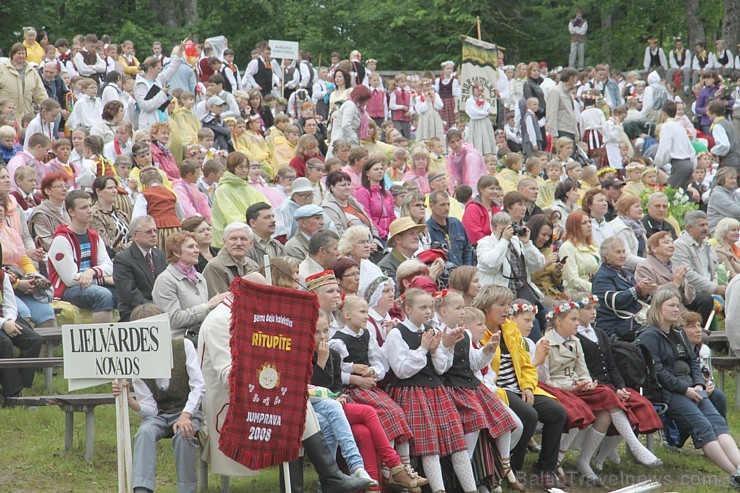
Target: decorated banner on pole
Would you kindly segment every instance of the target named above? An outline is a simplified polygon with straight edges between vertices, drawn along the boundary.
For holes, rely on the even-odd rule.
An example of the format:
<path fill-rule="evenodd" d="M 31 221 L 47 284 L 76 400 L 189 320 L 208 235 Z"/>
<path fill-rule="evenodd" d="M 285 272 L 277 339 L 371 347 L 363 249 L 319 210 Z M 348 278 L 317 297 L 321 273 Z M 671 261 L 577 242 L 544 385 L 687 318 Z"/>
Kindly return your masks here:
<path fill-rule="evenodd" d="M 319 309 L 316 295 L 304 291 L 261 285 L 237 278 L 230 288 L 233 295 L 231 337 L 232 369 L 230 373 L 230 405 L 220 435 L 219 448 L 227 456 L 254 471 L 298 459 L 304 430 L 308 394 L 307 389 L 312 373 L 312 360 L 315 344 L 314 337 Z"/>
<path fill-rule="evenodd" d="M 459 79 L 462 95 L 461 99 L 464 104 L 472 94 L 471 88 L 473 84 L 479 84 L 483 89 L 483 97 L 490 102 L 494 109 L 498 110 L 496 95 L 499 74 L 497 70 L 498 58 L 498 47 L 494 44 L 465 36 L 462 45 L 462 64 Z"/>

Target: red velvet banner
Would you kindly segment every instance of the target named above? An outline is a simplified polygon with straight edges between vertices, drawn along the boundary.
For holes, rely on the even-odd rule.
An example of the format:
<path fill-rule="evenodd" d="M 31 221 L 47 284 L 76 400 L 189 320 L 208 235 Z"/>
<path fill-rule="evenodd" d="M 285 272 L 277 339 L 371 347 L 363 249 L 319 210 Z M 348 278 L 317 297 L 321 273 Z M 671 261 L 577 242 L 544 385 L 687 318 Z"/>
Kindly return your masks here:
<path fill-rule="evenodd" d="M 230 407 L 221 431 L 219 447 L 224 454 L 251 469 L 256 470 L 298 459 L 305 424 L 306 404 L 308 397 L 307 386 L 310 382 L 312 370 L 312 358 L 315 344 L 314 337 L 319 308 L 316 296 L 309 292 L 256 284 L 237 278 L 230 288 L 234 298 L 232 307 L 231 346 L 233 364 L 230 376 Z"/>

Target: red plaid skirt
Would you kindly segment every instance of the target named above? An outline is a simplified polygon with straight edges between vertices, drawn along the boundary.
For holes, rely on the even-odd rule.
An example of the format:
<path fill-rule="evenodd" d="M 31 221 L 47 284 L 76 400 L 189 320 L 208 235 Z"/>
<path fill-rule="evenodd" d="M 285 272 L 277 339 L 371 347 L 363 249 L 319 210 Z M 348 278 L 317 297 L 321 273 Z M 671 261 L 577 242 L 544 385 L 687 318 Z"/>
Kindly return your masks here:
<path fill-rule="evenodd" d="M 540 382 L 537 386 L 556 397 L 560 403 L 566 410 L 566 419 L 564 433 L 576 428 L 583 429 L 595 421 L 595 417 L 589 405 L 579 398 L 573 393 L 556 388 Z"/>
<path fill-rule="evenodd" d="M 400 406 L 383 391 L 376 388 L 368 390 L 355 387 L 349 389 L 348 393 L 354 403 L 367 405 L 373 407 L 376 411 L 382 426 L 388 436 L 388 440 L 396 440 L 400 443 L 409 441 L 413 435 L 403 410 Z"/>
<path fill-rule="evenodd" d="M 471 433 L 484 429 L 488 430 L 492 438 L 496 438 L 510 432 L 516 428 L 516 424 L 506 409 L 505 404 L 492 393 L 485 385 L 481 384 L 476 390 L 458 387 L 447 387 L 448 392 L 460 416 L 465 434 Z"/>
<path fill-rule="evenodd" d="M 589 157 L 593 157 L 594 153 L 604 144 L 602 134 L 597 130 L 588 130 L 584 132 L 584 142 L 587 142 L 588 149 L 587 153 Z"/>
<path fill-rule="evenodd" d="M 635 390 L 628 388 L 631 397 L 626 401 L 620 401 L 621 407 L 625 412 L 631 425 L 638 430 L 639 434 L 649 434 L 654 432 L 663 428 L 662 422 L 650 401 Z M 612 425 L 606 434 L 613 436 L 618 434 Z M 617 390 L 611 385 L 605 386 L 614 392 Z"/>
<path fill-rule="evenodd" d="M 404 411 L 413 435 L 410 441 L 410 456 L 418 456 L 437 455 L 445 457 L 467 449 L 461 420 L 453 402 L 448 393 L 446 387 L 391 387 L 388 394 L 399 404 Z"/>
<path fill-rule="evenodd" d="M 441 119 L 446 123 L 446 129 L 450 129 L 457 121 L 457 116 L 454 111 L 456 106 L 456 101 L 454 97 L 448 98 L 442 98 L 444 106 L 440 112 Z"/>

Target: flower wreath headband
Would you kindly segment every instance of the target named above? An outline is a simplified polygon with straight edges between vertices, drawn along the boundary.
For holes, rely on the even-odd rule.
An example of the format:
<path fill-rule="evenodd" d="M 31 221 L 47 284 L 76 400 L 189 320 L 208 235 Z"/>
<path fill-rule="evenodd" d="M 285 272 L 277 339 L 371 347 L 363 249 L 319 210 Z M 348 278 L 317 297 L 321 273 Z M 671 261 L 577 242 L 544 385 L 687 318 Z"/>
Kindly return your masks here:
<path fill-rule="evenodd" d="M 598 297 L 595 295 L 591 295 L 576 301 L 565 302 L 555 306 L 551 311 L 546 314 L 546 319 L 551 322 L 554 316 L 563 314 L 572 310 L 581 309 L 592 304 L 598 303 Z"/>
<path fill-rule="evenodd" d="M 509 310 L 509 315 L 513 316 L 518 313 L 523 313 L 530 312 L 536 314 L 538 313 L 538 309 L 536 305 L 527 303 L 517 303 L 512 305 Z"/>
<path fill-rule="evenodd" d="M 574 302 L 578 305 L 579 309 L 585 308 L 585 307 L 593 304 L 597 304 L 599 300 L 598 296 L 594 295 L 590 295 Z"/>
<path fill-rule="evenodd" d="M 616 171 L 615 169 L 610 167 L 605 167 L 607 168 L 603 168 L 597 172 L 597 176 L 600 178 L 603 174 L 610 173 L 616 173 Z"/>

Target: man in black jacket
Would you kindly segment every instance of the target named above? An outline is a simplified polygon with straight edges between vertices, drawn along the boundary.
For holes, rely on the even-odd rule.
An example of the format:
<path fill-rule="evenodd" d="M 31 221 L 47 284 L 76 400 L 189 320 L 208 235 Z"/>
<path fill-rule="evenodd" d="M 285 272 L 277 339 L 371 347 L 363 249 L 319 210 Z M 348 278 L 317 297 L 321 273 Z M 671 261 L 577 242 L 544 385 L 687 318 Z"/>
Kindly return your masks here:
<path fill-rule="evenodd" d="M 57 132 L 62 120 L 66 121 L 71 113 L 67 111 L 66 96 L 69 91 L 61 78 L 58 74 L 57 62 L 46 62 L 40 71 L 42 82 L 49 98 L 53 99 L 59 103 L 61 107 L 60 115 L 55 123 L 55 133 Z"/>
<path fill-rule="evenodd" d="M 130 231 L 133 241 L 130 247 L 117 255 L 113 260 L 113 276 L 119 302 L 118 309 L 122 321 L 128 321 L 133 309 L 142 304 L 152 302 L 152 290 L 156 277 L 166 269 L 167 265 L 165 254 L 156 248 L 157 240 L 157 229 L 155 221 L 151 216 L 145 215 L 133 219 L 130 224 Z"/>

